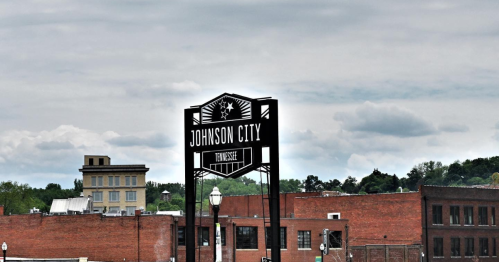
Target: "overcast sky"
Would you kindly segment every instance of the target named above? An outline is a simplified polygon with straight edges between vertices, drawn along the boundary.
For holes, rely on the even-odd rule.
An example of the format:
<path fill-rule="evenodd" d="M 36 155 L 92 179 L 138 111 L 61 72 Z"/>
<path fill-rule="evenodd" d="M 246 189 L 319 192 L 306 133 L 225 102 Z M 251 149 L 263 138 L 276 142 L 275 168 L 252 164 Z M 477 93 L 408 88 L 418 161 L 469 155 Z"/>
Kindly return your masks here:
<path fill-rule="evenodd" d="M 498 1 L 243 1 L 4 1 L 0 2 L 0 181 L 12 180 L 43 188 L 50 181 L 71 189 L 74 178 L 79 178 L 84 154 L 110 155 L 113 164 L 144 164 L 150 168 L 146 179 L 159 182 L 183 182 L 183 108 L 203 103 L 225 92 L 251 97 L 272 97 L 279 100 L 281 178 L 305 179 L 307 175 L 317 175 L 321 180 L 338 179 L 342 181 L 349 175 L 362 178 L 375 169 L 402 177 L 416 164 L 431 160 L 449 164 L 454 161 L 499 155 L 499 5 Z"/>

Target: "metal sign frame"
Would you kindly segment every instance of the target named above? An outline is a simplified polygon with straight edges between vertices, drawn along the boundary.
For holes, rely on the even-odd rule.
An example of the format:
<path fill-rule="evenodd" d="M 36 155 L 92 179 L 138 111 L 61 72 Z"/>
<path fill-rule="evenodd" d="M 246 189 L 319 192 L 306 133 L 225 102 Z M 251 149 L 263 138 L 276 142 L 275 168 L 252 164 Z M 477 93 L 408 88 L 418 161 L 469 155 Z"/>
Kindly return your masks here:
<path fill-rule="evenodd" d="M 278 101 L 270 98 L 253 99 L 235 94 L 225 93 L 199 106 L 193 106 L 184 110 L 185 186 L 186 208 L 186 262 L 195 262 L 195 209 L 196 201 L 195 180 L 210 173 L 227 178 L 236 178 L 254 170 L 262 169 L 270 171 L 269 201 L 271 236 L 271 261 L 281 262 L 280 243 L 280 210 L 279 187 L 279 151 L 278 118 Z M 262 163 L 262 149 L 269 147 L 269 163 Z M 195 154 L 200 155 L 200 167 L 195 167 Z"/>

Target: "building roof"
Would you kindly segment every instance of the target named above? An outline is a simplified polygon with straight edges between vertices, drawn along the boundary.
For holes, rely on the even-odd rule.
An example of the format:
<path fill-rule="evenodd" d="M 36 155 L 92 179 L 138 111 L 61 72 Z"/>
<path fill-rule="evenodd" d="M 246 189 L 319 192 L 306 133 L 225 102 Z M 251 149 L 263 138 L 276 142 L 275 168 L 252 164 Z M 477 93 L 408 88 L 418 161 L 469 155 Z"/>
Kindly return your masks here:
<path fill-rule="evenodd" d="M 67 213 L 68 211 L 81 212 L 88 209 L 88 207 L 89 199 L 85 197 L 80 197 L 80 198 L 58 199 L 54 199 L 51 206 L 50 213 Z"/>
<path fill-rule="evenodd" d="M 91 173 L 98 172 L 145 172 L 149 171 L 149 168 L 146 168 L 145 165 L 83 165 L 81 169 L 79 169 L 79 171 L 84 173 L 89 172 L 93 172 Z"/>
<path fill-rule="evenodd" d="M 164 194 L 168 194 L 171 193 L 166 190 L 165 190 L 161 193 Z"/>

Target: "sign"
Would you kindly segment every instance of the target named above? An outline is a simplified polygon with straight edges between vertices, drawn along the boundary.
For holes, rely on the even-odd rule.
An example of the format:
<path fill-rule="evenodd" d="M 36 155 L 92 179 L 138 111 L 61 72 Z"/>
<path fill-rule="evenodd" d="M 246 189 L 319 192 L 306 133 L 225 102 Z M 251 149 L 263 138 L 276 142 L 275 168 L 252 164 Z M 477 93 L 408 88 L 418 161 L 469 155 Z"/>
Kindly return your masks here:
<path fill-rule="evenodd" d="M 321 256 L 316 256 L 315 258 L 315 262 L 322 262 L 322 260 Z"/>
<path fill-rule="evenodd" d="M 323 239 L 323 243 L 321 245 L 323 244 L 325 246 L 323 250 L 323 254 L 326 255 L 329 253 L 329 237 L 328 239 L 329 234 L 329 230 L 325 228 L 322 233 Z"/>
<path fill-rule="evenodd" d="M 202 170 L 221 176 L 229 178 L 236 178 L 258 168 L 262 162 L 262 147 L 268 147 L 271 140 L 278 137 L 277 131 L 270 130 L 271 124 L 278 119 L 269 119 L 269 109 L 268 100 L 253 99 L 234 94 L 225 93 L 199 106 L 198 117 L 193 125 L 186 126 L 186 150 L 200 153 L 200 166 Z M 266 102 L 268 109 L 262 109 Z"/>
<path fill-rule="evenodd" d="M 222 247 L 221 238 L 220 223 L 216 223 L 216 257 L 215 261 L 218 262 L 222 262 Z"/>

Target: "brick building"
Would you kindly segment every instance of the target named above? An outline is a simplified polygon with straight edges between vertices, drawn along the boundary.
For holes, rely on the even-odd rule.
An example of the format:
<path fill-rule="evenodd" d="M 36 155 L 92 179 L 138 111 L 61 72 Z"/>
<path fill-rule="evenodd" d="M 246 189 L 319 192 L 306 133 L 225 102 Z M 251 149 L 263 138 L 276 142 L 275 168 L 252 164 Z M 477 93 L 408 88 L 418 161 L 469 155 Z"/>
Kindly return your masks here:
<path fill-rule="evenodd" d="M 90 214 L 67 216 L 45 216 L 39 214 L 0 216 L 0 236 L 9 246 L 8 257 L 43 258 L 58 258 L 87 257 L 91 261 L 169 261 L 174 257 L 178 261 L 185 261 L 185 217 L 161 216 L 144 216 L 104 217 L 99 214 Z M 308 219 L 281 219 L 282 247 L 281 251 L 282 261 L 310 261 L 320 254 L 319 246 L 322 240 L 320 234 L 325 227 L 344 235 L 346 220 Z M 265 239 L 265 230 L 261 219 L 251 218 L 221 217 L 220 221 L 223 234 L 222 241 L 223 245 L 222 249 L 223 261 L 231 262 L 236 261 L 241 262 L 260 261 L 261 257 L 270 256 L 270 249 L 266 250 Z M 198 218 L 196 224 L 198 237 L 196 241 L 197 248 L 196 261 L 207 262 L 213 261 L 213 218 L 202 218 L 200 227 Z M 331 249 L 330 255 L 325 258 L 325 262 L 344 261 L 345 257 L 344 239 L 337 248 Z"/>
<path fill-rule="evenodd" d="M 496 210 L 499 205 L 499 190 L 490 188 L 466 188 L 423 186 L 420 190 L 422 198 L 421 206 L 422 214 L 422 237 L 427 261 L 469 261 L 474 257 L 478 257 L 480 261 L 498 261 L 497 254 L 497 239 L 499 235 L 496 219 Z"/>

